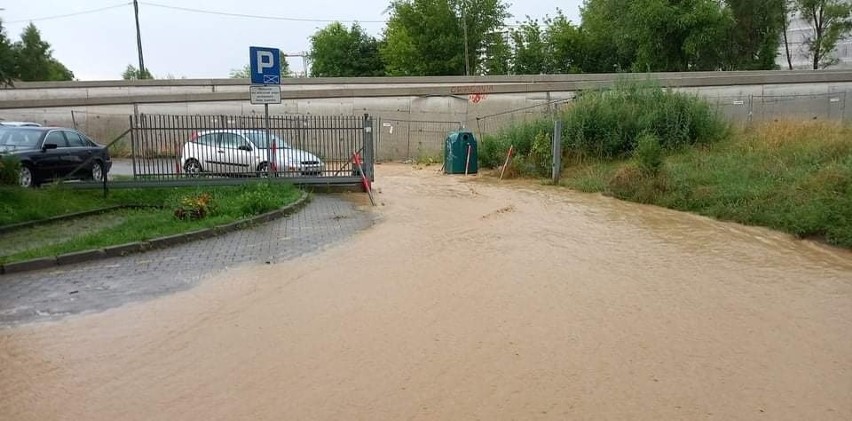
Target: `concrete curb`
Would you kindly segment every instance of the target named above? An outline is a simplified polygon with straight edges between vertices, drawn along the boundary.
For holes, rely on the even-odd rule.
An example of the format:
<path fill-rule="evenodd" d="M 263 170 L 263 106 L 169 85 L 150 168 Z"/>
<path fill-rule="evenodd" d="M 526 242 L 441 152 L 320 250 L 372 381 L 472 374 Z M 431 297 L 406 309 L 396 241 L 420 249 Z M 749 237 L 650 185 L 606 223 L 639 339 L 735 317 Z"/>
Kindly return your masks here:
<path fill-rule="evenodd" d="M 0 266 L 0 275 L 47 269 L 58 266 L 116 257 L 125 256 L 129 254 L 178 245 L 198 240 L 210 238 L 267 222 L 296 213 L 305 207 L 310 201 L 311 196 L 306 192 L 302 192 L 300 198 L 289 205 L 279 209 L 228 224 L 181 234 L 157 238 L 146 241 L 113 246 L 101 249 L 87 250 L 55 256 L 5 264 Z"/>

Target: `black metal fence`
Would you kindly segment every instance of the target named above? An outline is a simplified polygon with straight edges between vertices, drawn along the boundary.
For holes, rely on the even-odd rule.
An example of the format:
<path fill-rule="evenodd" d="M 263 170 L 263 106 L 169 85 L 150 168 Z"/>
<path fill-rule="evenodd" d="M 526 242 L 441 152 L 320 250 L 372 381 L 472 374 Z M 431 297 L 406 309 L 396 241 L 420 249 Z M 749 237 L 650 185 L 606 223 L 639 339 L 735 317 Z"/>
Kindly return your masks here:
<path fill-rule="evenodd" d="M 131 116 L 131 130 L 130 155 L 133 181 L 148 181 L 191 180 L 201 183 L 207 180 L 216 180 L 255 177 L 292 178 L 294 182 L 308 184 L 356 183 L 361 171 L 355 163 L 354 156 L 360 154 L 363 172 L 372 178 L 374 157 L 373 138 L 373 119 L 368 116 L 271 116 L 267 119 L 262 116 L 156 115 Z"/>

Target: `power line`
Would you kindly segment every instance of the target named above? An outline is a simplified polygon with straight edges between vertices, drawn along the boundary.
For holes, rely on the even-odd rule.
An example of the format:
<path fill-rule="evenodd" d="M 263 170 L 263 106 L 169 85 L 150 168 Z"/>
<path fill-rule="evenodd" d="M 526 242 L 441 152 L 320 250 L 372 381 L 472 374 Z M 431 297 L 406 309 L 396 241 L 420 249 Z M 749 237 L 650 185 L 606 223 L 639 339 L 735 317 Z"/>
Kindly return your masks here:
<path fill-rule="evenodd" d="M 30 22 L 50 20 L 71 17 L 88 14 L 96 13 L 104 11 L 121 7 L 125 7 L 131 5 L 131 1 L 119 4 L 83 11 L 60 15 L 50 16 L 37 18 L 27 19 L 23 19 L 12 21 L 7 21 L 6 24 L 12 24 Z"/>
<path fill-rule="evenodd" d="M 325 19 L 303 18 L 282 17 L 278 16 L 256 15 L 237 13 L 215 11 L 175 6 L 146 2 L 139 2 L 142 4 L 148 6 L 197 13 L 224 16 L 233 17 L 259 19 L 298 22 L 329 23 L 337 22 L 346 23 L 385 23 L 385 20 L 357 20 Z"/>

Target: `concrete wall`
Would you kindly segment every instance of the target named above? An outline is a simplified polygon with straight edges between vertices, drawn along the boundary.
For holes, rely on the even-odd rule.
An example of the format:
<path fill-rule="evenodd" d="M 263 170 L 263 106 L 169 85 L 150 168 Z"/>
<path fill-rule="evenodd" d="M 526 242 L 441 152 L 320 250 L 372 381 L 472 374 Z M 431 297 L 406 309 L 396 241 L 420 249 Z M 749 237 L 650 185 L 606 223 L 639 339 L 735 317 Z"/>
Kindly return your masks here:
<path fill-rule="evenodd" d="M 377 119 L 377 156 L 384 160 L 438 155 L 446 132 L 465 126 L 481 134 L 493 133 L 508 125 L 544 115 L 573 98 L 578 87 L 595 86 L 614 82 L 613 75 L 585 75 L 585 79 L 575 78 L 569 81 L 557 76 L 495 79 L 491 85 L 454 85 L 457 79 L 467 83 L 469 78 L 438 78 L 430 85 L 415 79 L 410 86 L 399 82 L 392 86 L 378 85 L 371 79 L 321 84 L 325 94 L 306 98 L 304 94 L 318 92 L 314 85 L 291 85 L 282 104 L 270 106 L 270 113 L 277 114 L 323 115 L 353 115 L 370 114 Z M 263 113 L 263 107 L 248 103 L 247 86 L 227 81 L 221 84 L 204 85 L 120 86 L 88 86 L 69 87 L 67 83 L 52 87 L 39 85 L 0 91 L 0 97 L 26 96 L 30 99 L 0 101 L 0 119 L 34 121 L 48 125 L 75 126 L 102 142 L 107 142 L 129 127 L 129 116 L 135 114 L 247 115 Z M 671 77 L 664 80 L 676 89 L 702 96 L 729 120 L 740 123 L 769 119 L 825 119 L 852 122 L 852 111 L 846 106 L 852 99 L 852 72 L 808 72 L 792 73 L 800 83 L 780 83 L 791 78 L 786 72 L 755 72 L 740 76 L 741 81 L 767 81 L 757 84 L 717 85 L 733 77 L 728 73 L 721 78 L 714 73 L 687 80 Z M 65 100 L 97 103 L 105 98 L 116 103 L 99 105 L 46 106 L 11 109 L 8 104 L 24 101 L 63 104 Z M 170 91 L 184 101 L 150 102 L 153 98 L 162 98 L 162 90 Z M 130 96 L 116 95 L 121 90 L 136 92 Z M 214 85 L 217 93 L 198 93 L 198 90 L 211 90 Z M 418 95 L 390 95 L 415 91 Z M 134 104 L 128 101 L 141 98 L 146 101 Z"/>

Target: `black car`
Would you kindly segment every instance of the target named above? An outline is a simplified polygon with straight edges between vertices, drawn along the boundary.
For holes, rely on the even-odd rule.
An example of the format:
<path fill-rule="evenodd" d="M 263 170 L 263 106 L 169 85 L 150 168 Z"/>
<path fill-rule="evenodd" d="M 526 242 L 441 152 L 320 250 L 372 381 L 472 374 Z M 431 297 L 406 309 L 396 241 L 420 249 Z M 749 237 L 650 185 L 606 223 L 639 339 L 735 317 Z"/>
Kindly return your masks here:
<path fill-rule="evenodd" d="M 92 179 L 100 182 L 105 178 L 112 164 L 107 148 L 97 144 L 85 135 L 73 129 L 54 127 L 0 127 L 0 155 L 9 155 L 17 157 L 21 162 L 20 177 L 20 185 L 27 187 L 35 187 L 46 181 L 57 179 Z"/>

